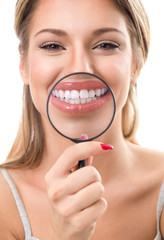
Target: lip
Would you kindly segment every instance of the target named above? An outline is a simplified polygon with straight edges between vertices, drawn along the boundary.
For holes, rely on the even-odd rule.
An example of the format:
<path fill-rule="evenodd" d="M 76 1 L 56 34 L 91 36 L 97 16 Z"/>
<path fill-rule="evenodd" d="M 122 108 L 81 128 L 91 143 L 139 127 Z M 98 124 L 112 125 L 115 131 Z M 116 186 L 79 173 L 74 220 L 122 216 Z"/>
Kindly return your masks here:
<path fill-rule="evenodd" d="M 88 89 L 88 90 L 92 89 L 105 88 L 106 86 L 106 84 L 101 81 L 97 81 L 93 80 L 86 81 L 82 80 L 84 81 L 73 82 L 69 81 L 62 82 L 64 81 L 59 82 L 55 87 L 56 90 L 60 90 L 58 89 L 65 90 L 73 90 L 73 89 L 77 90 Z"/>
<path fill-rule="evenodd" d="M 84 114 L 92 112 L 99 109 L 107 103 L 111 97 L 111 93 L 108 91 L 105 95 L 101 97 L 94 101 L 88 103 L 80 104 L 71 104 L 67 102 L 63 101 L 60 100 L 51 94 L 49 101 L 53 104 L 52 105 L 63 112 L 67 113 L 76 114 Z M 105 84 L 105 83 L 98 81 L 84 81 L 80 82 L 60 82 L 56 85 L 54 89 L 59 90 L 80 90 L 85 89 L 89 90 L 92 89 L 94 90 L 99 88 L 103 88 L 107 87 Z"/>

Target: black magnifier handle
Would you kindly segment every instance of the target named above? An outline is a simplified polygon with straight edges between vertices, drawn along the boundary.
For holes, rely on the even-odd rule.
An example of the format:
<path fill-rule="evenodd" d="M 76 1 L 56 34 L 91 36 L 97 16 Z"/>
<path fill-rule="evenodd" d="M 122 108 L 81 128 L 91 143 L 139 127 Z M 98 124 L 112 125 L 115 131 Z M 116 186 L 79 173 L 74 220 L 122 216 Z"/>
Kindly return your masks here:
<path fill-rule="evenodd" d="M 78 163 L 78 169 L 86 166 L 86 160 L 80 160 Z"/>
<path fill-rule="evenodd" d="M 78 163 L 78 169 L 86 166 L 87 164 L 86 158 L 85 160 L 80 160 Z M 87 134 L 82 134 L 80 138 L 81 140 L 85 140 L 89 138 L 88 137 Z"/>

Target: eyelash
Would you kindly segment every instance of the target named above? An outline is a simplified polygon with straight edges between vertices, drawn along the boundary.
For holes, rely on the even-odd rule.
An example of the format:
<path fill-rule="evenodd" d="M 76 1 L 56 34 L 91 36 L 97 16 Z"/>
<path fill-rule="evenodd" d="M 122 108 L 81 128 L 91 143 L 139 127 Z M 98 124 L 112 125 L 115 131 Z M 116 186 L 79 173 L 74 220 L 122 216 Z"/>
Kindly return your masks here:
<path fill-rule="evenodd" d="M 65 50 L 65 48 L 61 45 L 57 43 L 51 42 L 53 43 L 47 42 L 49 43 L 44 43 L 40 46 L 38 47 L 41 49 L 43 49 L 47 51 L 56 51 Z"/>
<path fill-rule="evenodd" d="M 43 43 L 43 44 L 39 46 L 39 48 L 49 52 L 56 52 L 62 50 L 66 50 L 63 46 L 57 43 L 52 42 L 52 43 L 50 42 L 46 42 L 48 43 Z M 120 45 L 114 42 L 109 42 L 107 41 L 105 42 L 106 41 L 99 43 L 95 46 L 94 45 L 93 50 L 96 49 L 100 49 L 100 50 L 102 49 L 104 51 L 114 50 L 120 47 Z"/>
<path fill-rule="evenodd" d="M 93 50 L 94 49 L 103 49 L 104 51 L 117 49 L 118 47 L 119 49 L 120 45 L 114 42 L 109 42 L 108 41 L 99 43 L 95 46 L 94 46 Z"/>

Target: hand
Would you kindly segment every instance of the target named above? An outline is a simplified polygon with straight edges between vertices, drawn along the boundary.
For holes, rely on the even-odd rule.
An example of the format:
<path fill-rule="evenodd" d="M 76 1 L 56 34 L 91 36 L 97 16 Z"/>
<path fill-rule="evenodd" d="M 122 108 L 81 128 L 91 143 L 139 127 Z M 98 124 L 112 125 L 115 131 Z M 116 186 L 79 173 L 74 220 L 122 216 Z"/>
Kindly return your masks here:
<path fill-rule="evenodd" d="M 97 170 L 94 167 L 90 166 L 91 162 L 91 156 L 103 154 L 107 152 L 103 150 L 99 142 L 87 142 L 74 145 L 65 150 L 65 151 L 46 175 L 45 178 L 47 189 L 48 197 L 50 201 L 51 205 L 51 211 L 53 231 L 53 236 L 55 240 L 88 240 L 94 231 L 95 225 L 98 218 L 103 214 L 107 207 L 107 204 L 104 198 L 103 199 L 104 188 L 101 182 L 101 177 Z M 73 171 L 72 170 L 76 168 L 78 161 L 82 159 L 89 159 L 88 162 L 89 165 L 80 169 Z"/>

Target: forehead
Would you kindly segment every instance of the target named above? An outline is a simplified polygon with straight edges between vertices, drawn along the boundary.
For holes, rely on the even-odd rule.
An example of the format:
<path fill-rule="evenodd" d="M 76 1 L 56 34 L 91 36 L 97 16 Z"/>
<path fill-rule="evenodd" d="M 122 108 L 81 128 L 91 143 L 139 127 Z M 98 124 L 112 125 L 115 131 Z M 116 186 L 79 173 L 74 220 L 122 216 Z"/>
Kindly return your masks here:
<path fill-rule="evenodd" d="M 35 31 L 37 31 L 39 27 L 40 29 L 45 28 L 53 28 L 53 27 L 66 30 L 66 31 L 70 31 L 74 29 L 75 31 L 91 29 L 96 28 L 100 28 L 105 26 L 108 27 L 116 27 L 123 31 L 127 31 L 127 28 L 125 16 L 123 14 L 112 0 L 40 0 L 34 13 L 32 21 L 31 28 Z"/>

